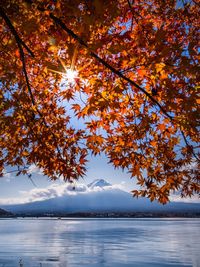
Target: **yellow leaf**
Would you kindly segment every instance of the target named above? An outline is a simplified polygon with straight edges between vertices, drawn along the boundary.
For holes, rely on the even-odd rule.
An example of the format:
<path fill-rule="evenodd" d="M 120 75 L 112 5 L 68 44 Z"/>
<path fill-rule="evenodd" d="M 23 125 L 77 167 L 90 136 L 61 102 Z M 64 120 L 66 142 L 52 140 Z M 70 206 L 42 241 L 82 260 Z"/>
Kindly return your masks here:
<path fill-rule="evenodd" d="M 165 66 L 165 64 L 163 63 L 157 63 L 156 66 L 156 71 L 158 72 L 162 71 Z"/>
<path fill-rule="evenodd" d="M 106 98 L 107 94 L 104 90 L 102 93 L 101 93 L 103 98 Z"/>

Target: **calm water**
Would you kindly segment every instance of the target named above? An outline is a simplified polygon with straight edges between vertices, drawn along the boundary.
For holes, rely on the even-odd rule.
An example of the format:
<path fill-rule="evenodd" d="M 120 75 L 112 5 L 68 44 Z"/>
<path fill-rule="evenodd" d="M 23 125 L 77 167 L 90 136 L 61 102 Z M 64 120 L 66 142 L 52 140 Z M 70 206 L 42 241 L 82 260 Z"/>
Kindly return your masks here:
<path fill-rule="evenodd" d="M 111 267 L 174 267 L 187 266 L 200 267 L 200 219 L 64 219 L 60 220 L 54 219 L 2 219 L 0 222 L 0 267 L 65 267 L 104 267 L 102 266 Z"/>

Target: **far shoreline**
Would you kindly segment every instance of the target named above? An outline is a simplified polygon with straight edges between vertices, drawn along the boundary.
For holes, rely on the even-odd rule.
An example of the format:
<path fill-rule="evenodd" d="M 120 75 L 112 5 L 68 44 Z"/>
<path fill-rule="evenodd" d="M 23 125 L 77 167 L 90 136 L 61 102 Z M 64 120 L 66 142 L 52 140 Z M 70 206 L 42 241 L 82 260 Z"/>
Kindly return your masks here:
<path fill-rule="evenodd" d="M 92 212 L 94 213 L 86 212 L 77 212 L 75 213 L 23 213 L 19 213 L 10 215 L 6 215 L 0 216 L 0 219 L 16 219 L 21 218 L 19 219 L 28 218 L 40 219 L 44 218 L 55 219 L 75 218 L 79 219 L 83 218 L 87 219 L 88 218 L 101 219 L 111 218 L 115 219 L 122 218 L 126 219 L 130 218 L 184 218 L 200 218 L 200 212 L 194 212 L 196 213 L 188 212 L 126 212 Z"/>

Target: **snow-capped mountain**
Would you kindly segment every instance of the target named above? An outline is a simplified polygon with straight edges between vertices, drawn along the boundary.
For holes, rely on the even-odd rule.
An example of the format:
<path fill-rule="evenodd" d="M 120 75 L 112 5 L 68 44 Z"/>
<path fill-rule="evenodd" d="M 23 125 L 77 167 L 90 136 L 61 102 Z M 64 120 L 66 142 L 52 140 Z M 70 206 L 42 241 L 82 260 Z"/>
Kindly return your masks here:
<path fill-rule="evenodd" d="M 95 187 L 101 187 L 102 188 L 106 186 L 110 186 L 112 185 L 103 179 L 97 179 L 92 182 L 93 183 L 88 184 L 88 187 L 93 189 Z"/>
<path fill-rule="evenodd" d="M 61 188 L 57 186 L 53 186 L 43 189 L 37 189 L 33 192 L 30 200 L 23 204 L 7 205 L 1 206 L 8 211 L 15 213 L 28 213 L 33 214 L 44 213 L 63 213 L 88 212 L 161 212 L 177 212 L 181 211 L 188 212 L 200 212 L 200 204 L 175 202 L 172 202 L 164 206 L 156 202 L 150 202 L 149 199 L 143 198 L 136 199 L 131 196 L 131 194 L 121 189 L 120 186 L 110 184 L 101 178 L 100 180 L 96 180 L 88 185 L 88 186 L 81 184 L 75 186 L 67 185 Z"/>

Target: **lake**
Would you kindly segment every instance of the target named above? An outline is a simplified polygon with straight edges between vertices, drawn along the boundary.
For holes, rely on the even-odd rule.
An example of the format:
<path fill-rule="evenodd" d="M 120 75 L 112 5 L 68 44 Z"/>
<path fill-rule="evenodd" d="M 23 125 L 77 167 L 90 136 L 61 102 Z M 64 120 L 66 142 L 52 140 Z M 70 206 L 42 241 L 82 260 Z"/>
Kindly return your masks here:
<path fill-rule="evenodd" d="M 125 219 L 76 219 L 72 218 L 62 219 L 16 219 L 0 219 L 0 267 L 87 267 L 153 267 L 179 267 L 184 266 L 191 267 L 200 267 L 200 219 Z"/>

